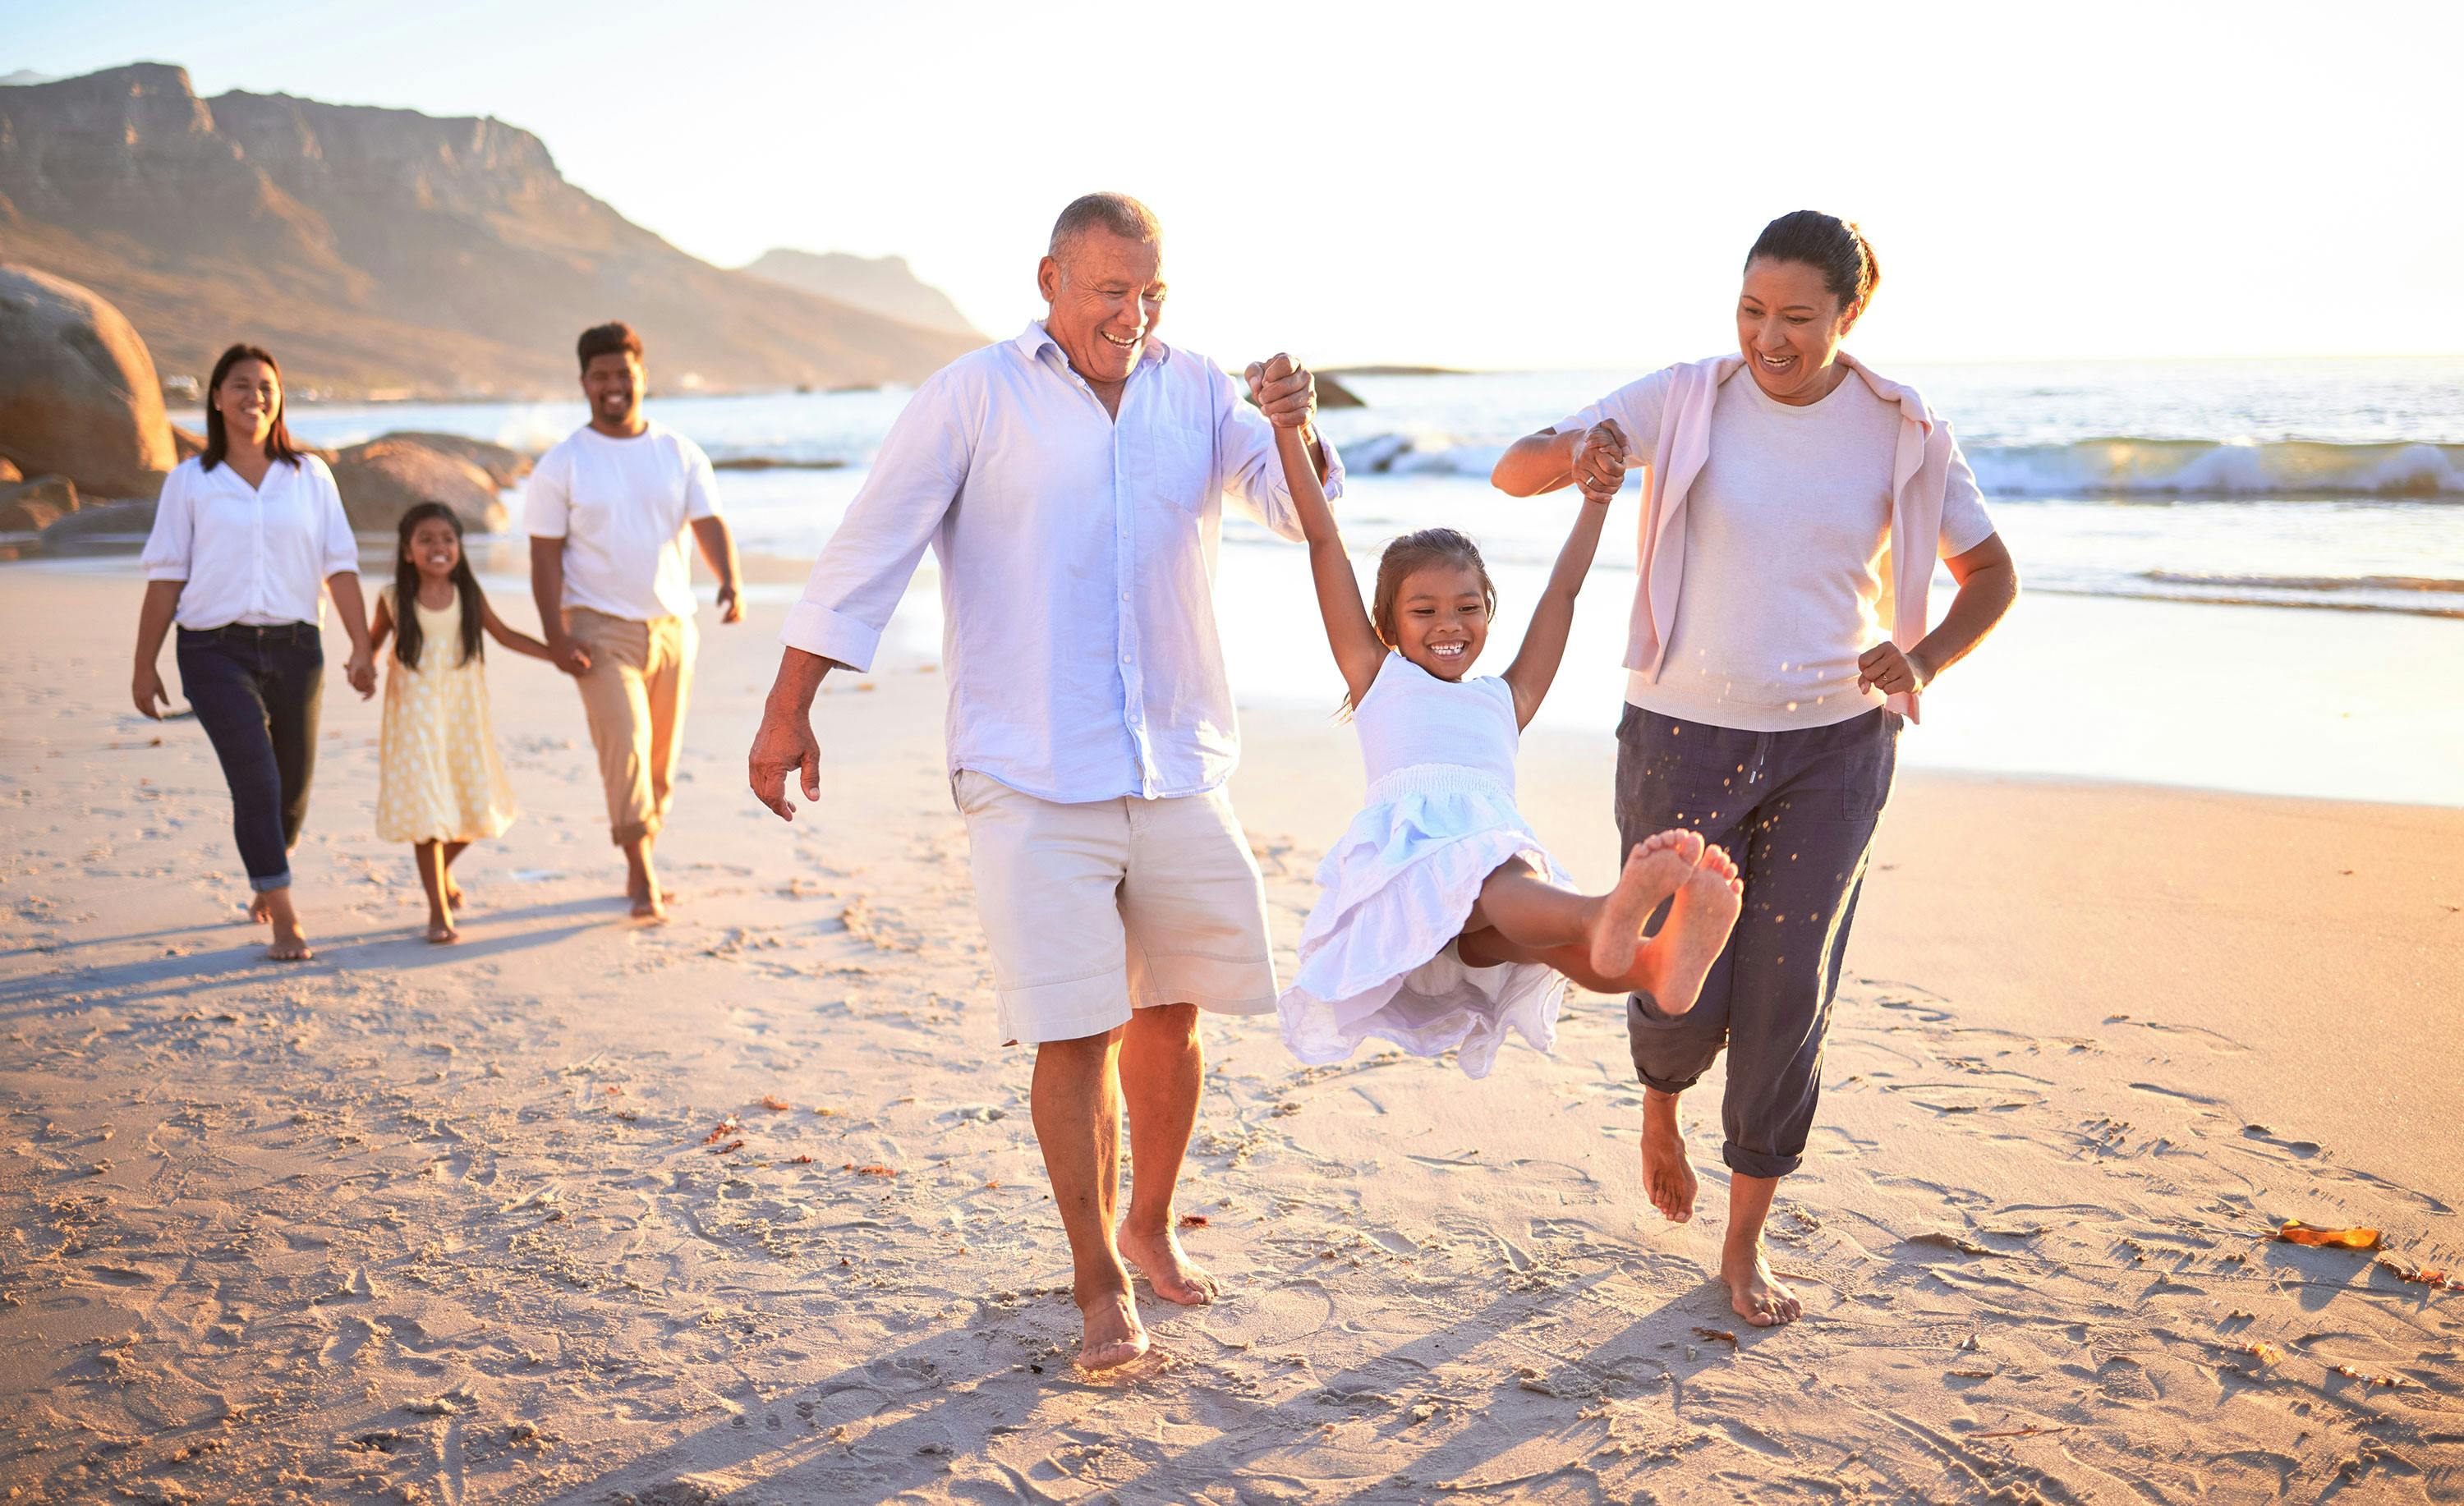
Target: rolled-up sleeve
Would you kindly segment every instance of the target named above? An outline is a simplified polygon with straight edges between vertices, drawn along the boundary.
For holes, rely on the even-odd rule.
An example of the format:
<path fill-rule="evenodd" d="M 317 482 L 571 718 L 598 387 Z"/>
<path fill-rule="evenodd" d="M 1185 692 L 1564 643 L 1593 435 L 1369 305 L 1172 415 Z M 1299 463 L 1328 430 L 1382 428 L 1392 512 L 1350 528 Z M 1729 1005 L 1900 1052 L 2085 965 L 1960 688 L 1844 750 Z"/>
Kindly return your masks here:
<path fill-rule="evenodd" d="M 356 574 L 359 567 L 357 542 L 332 473 L 321 460 L 309 456 L 307 463 L 321 544 L 321 576 L 326 578 L 342 573 Z"/>
<path fill-rule="evenodd" d="M 192 565 L 194 509 L 188 483 L 193 469 L 183 465 L 169 472 L 160 492 L 156 514 L 140 559 L 148 580 L 187 581 L 190 577 Z"/>
<path fill-rule="evenodd" d="M 1945 420 L 1935 419 L 1949 446 L 1941 527 L 1937 544 L 1940 558 L 1953 557 L 1980 546 L 1997 531 L 1971 468 Z"/>
<path fill-rule="evenodd" d="M 972 460 L 979 404 L 947 370 L 925 382 L 892 425 L 861 489 L 819 557 L 799 601 L 791 608 L 780 636 L 783 644 L 862 671 L 870 668 L 881 636 L 922 557 L 965 482 Z"/>
<path fill-rule="evenodd" d="M 1305 536 L 1277 449 L 1272 424 L 1246 403 L 1233 378 L 1216 367 L 1217 447 L 1223 463 L 1225 491 L 1243 510 L 1277 535 L 1294 542 Z M 1343 495 L 1344 469 L 1334 446 L 1320 432 L 1317 439 L 1325 459 L 1323 489 L 1330 501 Z"/>

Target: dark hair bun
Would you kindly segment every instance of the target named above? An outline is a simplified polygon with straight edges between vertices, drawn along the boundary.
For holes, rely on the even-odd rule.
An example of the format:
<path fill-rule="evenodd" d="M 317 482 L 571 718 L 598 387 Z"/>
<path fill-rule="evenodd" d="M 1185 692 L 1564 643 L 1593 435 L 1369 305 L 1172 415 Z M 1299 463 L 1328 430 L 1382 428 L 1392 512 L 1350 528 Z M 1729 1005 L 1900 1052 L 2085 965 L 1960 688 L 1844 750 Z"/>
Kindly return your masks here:
<path fill-rule="evenodd" d="M 1780 216 L 1766 226 L 1748 254 L 1747 265 L 1763 258 L 1800 262 L 1822 273 L 1827 290 L 1839 299 L 1842 307 L 1868 305 L 1880 279 L 1879 264 L 1869 241 L 1856 224 L 1818 210 L 1803 209 Z"/>

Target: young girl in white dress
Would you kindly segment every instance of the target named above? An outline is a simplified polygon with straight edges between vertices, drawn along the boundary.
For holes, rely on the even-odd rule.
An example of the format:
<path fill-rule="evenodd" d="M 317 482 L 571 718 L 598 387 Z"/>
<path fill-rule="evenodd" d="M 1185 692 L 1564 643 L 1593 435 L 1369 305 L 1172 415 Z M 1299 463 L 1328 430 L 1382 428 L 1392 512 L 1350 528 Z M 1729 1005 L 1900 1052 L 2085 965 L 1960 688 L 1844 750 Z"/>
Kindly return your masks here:
<path fill-rule="evenodd" d="M 1584 896 L 1547 853 L 1516 808 L 1514 763 L 1520 731 L 1536 712 L 1563 656 L 1576 596 L 1595 552 L 1609 498 L 1585 496 L 1517 655 L 1502 676 L 1465 677 L 1485 647 L 1496 596 L 1474 542 L 1451 529 L 1430 529 L 1392 542 L 1378 565 L 1374 607 L 1365 606 L 1336 525 L 1296 428 L 1277 428 L 1278 447 L 1308 540 L 1319 603 L 1363 751 L 1369 783 L 1367 804 L 1319 867 L 1320 896 L 1300 940 L 1298 974 L 1278 1002 L 1285 1039 L 1304 1062 L 1342 1060 L 1369 1037 L 1386 1038 L 1421 1057 L 1455 1049 L 1467 1076 L 1484 1078 L 1509 1030 L 1547 1052 L 1568 978 L 1604 994 L 1646 991 L 1670 1015 L 1690 1009 L 1737 916 L 1742 891 L 1731 860 L 1694 832 L 1665 831 L 1634 847 L 1612 892 Z M 1663 927 L 1646 943 L 1640 929 L 1663 901 L 1672 906 Z"/>
<path fill-rule="evenodd" d="M 381 730 L 381 766 L 376 825 L 381 840 L 410 842 L 429 908 L 427 940 L 442 944 L 458 940 L 452 910 L 462 898 L 450 867 L 471 842 L 499 836 L 516 815 L 514 799 L 495 749 L 482 657 L 482 631 L 513 651 L 544 660 L 551 656 L 544 643 L 508 627 L 488 605 L 463 553 L 460 521 L 441 503 L 422 503 L 407 511 L 400 522 L 396 580 L 381 590 L 371 634 L 375 651 L 383 652 L 388 633 L 396 634 L 396 652 L 388 657 Z"/>

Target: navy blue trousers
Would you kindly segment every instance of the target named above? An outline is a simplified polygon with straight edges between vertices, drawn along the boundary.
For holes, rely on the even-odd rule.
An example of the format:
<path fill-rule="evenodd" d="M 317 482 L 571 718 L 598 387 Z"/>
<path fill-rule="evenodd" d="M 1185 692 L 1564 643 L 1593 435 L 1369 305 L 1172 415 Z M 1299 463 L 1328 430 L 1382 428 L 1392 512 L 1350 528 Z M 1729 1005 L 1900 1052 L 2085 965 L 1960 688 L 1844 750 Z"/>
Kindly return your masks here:
<path fill-rule="evenodd" d="M 217 755 L 232 798 L 234 837 L 253 889 L 263 892 L 291 885 L 288 855 L 303 828 L 313 770 L 324 665 L 319 630 L 309 622 L 265 626 L 236 625 L 178 632 L 176 656 L 182 686 Z"/>
<path fill-rule="evenodd" d="M 1735 1173 L 1782 1177 L 1799 1167 L 1815 1109 L 1827 1026 L 1873 837 L 1891 787 L 1901 716 L 1881 708 L 1829 727 L 1756 733 L 1669 717 L 1628 705 L 1619 729 L 1616 809 L 1624 849 L 1663 829 L 1691 828 L 1728 851 L 1744 879 L 1743 908 L 1691 1011 L 1669 1015 L 1644 993 L 1628 996 L 1632 1057 L 1642 1083 L 1674 1094 L 1693 1085 L 1726 1046 L 1729 1056 L 1723 1117 L 1723 1159 Z M 1656 931 L 1667 913 L 1664 905 L 1647 928 Z"/>

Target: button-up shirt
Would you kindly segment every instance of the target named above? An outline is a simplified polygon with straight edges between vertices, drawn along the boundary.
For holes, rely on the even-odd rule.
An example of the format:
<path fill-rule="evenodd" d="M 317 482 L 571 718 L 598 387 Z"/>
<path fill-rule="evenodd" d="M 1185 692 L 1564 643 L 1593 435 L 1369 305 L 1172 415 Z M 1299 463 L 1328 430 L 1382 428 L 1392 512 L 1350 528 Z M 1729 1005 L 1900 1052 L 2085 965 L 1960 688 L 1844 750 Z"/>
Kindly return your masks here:
<path fill-rule="evenodd" d="M 943 608 L 949 768 L 975 770 L 1024 794 L 1060 802 L 1196 795 L 1221 785 L 1237 761 L 1237 722 L 1219 641 L 1213 584 L 1225 494 L 1285 539 L 1303 536 L 1268 424 L 1212 361 L 1149 339 L 1111 415 L 1039 321 L 1014 339 L 972 352 L 925 381 L 897 420 L 781 634 L 783 643 L 860 670 L 870 667 L 882 631 L 928 545 L 938 560 Z M 1341 494 L 1340 464 L 1327 447 L 1327 491 Z"/>
<path fill-rule="evenodd" d="M 358 570 L 356 542 L 332 474 L 321 458 L 305 454 L 295 464 L 275 461 L 253 488 L 226 462 L 208 471 L 194 455 L 180 463 L 166 477 L 142 560 L 148 579 L 185 581 L 175 612 L 179 627 L 199 630 L 233 624 L 319 623 L 327 577 Z"/>

